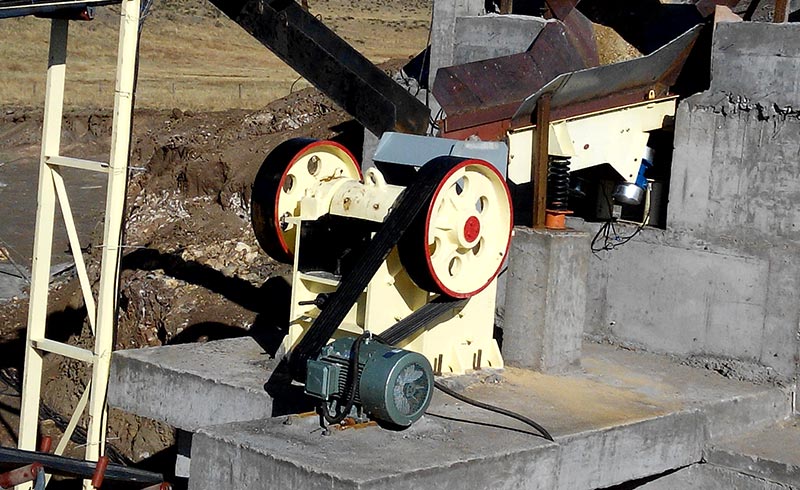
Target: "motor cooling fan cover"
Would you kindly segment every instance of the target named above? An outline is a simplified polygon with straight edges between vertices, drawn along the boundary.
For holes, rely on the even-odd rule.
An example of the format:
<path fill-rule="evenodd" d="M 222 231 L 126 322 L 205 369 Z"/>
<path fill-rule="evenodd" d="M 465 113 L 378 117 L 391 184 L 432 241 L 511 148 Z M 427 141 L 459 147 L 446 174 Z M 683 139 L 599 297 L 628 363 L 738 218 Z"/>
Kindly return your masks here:
<path fill-rule="evenodd" d="M 384 346 L 384 352 L 376 352 L 371 355 L 364 368 L 359 385 L 360 398 L 365 410 L 375 418 L 402 427 L 409 426 L 423 415 L 431 401 L 434 383 L 432 369 L 427 359 L 418 353 Z"/>

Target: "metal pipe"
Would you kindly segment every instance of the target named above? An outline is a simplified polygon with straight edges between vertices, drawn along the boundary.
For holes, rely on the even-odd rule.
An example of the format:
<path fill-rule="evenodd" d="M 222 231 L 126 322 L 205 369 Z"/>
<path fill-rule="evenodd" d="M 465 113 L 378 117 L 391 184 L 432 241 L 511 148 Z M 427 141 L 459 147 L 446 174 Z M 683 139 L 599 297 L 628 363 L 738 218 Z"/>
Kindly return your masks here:
<path fill-rule="evenodd" d="M 35 480 L 39 472 L 43 470 L 41 463 L 32 463 L 32 464 L 18 468 L 2 474 L 0 474 L 0 488 L 10 488 L 16 485 L 23 483 L 31 482 Z"/>

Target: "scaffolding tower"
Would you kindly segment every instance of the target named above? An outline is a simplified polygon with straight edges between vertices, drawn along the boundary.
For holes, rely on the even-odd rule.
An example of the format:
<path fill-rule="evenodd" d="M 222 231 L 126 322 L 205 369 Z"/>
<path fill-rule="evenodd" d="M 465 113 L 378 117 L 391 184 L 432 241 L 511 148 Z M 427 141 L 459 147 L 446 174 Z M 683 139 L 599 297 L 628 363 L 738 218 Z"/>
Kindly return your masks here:
<path fill-rule="evenodd" d="M 91 378 L 55 451 L 61 455 L 85 411 L 88 419 L 85 459 L 96 462 L 105 452 L 106 421 L 107 411 L 106 399 L 117 307 L 121 236 L 127 182 L 138 38 L 141 10 L 141 0 L 122 0 L 119 34 L 110 157 L 107 163 L 84 160 L 61 155 L 60 150 L 66 69 L 69 20 L 58 18 L 51 20 L 50 40 L 39 177 L 29 309 L 25 347 L 25 358 L 19 434 L 19 449 L 35 450 L 37 445 L 43 362 L 44 355 L 53 354 L 81 361 L 91 366 Z M 48 339 L 45 330 L 48 308 L 48 299 L 56 204 L 60 205 L 94 340 L 94 347 L 90 350 Z M 85 171 L 106 173 L 108 177 L 100 274 L 96 301 L 88 275 L 67 192 L 61 172 L 65 166 Z M 86 5 L 92 2 L 61 2 L 65 4 Z M 88 480 L 84 482 L 84 489 L 92 489 Z M 28 484 L 17 488 L 32 488 Z"/>

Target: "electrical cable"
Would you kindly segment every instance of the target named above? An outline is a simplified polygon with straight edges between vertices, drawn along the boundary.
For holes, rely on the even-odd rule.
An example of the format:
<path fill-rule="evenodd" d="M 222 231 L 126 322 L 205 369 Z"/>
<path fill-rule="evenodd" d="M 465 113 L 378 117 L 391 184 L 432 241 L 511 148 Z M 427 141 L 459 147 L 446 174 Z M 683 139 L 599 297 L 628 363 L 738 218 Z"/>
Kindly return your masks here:
<path fill-rule="evenodd" d="M 512 411 L 498 407 L 472 399 L 455 391 L 438 381 L 434 381 L 434 386 L 441 391 L 454 398 L 470 405 L 515 419 L 524 423 L 532 427 L 540 433 L 542 437 L 550 441 L 554 441 L 552 435 L 542 426 L 533 420 L 527 417 Z"/>
<path fill-rule="evenodd" d="M 0 248 L 0 252 L 8 261 L 18 272 L 20 274 L 20 278 L 24 279 L 30 286 L 31 281 L 29 277 L 26 273 L 23 267 L 18 264 L 11 256 L 10 254 L 12 251 L 18 254 L 8 243 L 1 239 L 0 240 L 0 245 L 3 245 Z"/>
<path fill-rule="evenodd" d="M 429 132 L 429 136 L 434 136 L 436 131 L 440 131 L 440 126 L 435 122 L 440 119 L 444 113 L 444 111 L 441 107 L 435 116 L 429 115 L 429 123 L 431 127 L 431 131 Z"/>
<path fill-rule="evenodd" d="M 596 255 L 602 251 L 612 251 L 621 246 L 625 245 L 638 235 L 642 231 L 650 216 L 650 208 L 647 213 L 632 234 L 625 236 L 620 236 L 616 228 L 617 219 L 612 217 L 605 221 L 594 236 L 590 246 L 592 253 Z M 612 208 L 612 203 L 605 188 L 603 186 L 603 193 L 610 213 Z M 600 239 L 602 235 L 602 246 L 596 245 Z"/>
<path fill-rule="evenodd" d="M 335 425 L 341 423 L 349 414 L 355 402 L 356 395 L 358 391 L 358 363 L 361 344 L 372 335 L 368 332 L 364 332 L 354 341 L 351 347 L 350 357 L 345 389 L 345 393 L 347 397 L 346 401 L 344 405 L 337 404 L 335 416 L 329 414 L 324 402 L 322 403 L 321 410 L 323 416 L 327 423 L 331 425 Z"/>
<path fill-rule="evenodd" d="M 39 417 L 44 420 L 52 420 L 60 431 L 64 432 L 69 424 L 68 420 L 45 403 L 41 403 Z M 16 370 L 4 369 L 0 369 L 0 381 L 15 391 L 19 395 L 22 390 L 22 384 L 20 379 Z M 122 465 L 129 466 L 134 465 L 133 461 L 125 456 L 114 446 L 106 441 L 106 454 L 111 462 Z M 73 443 L 84 446 L 87 442 L 87 434 L 84 428 L 77 426 L 74 431 L 70 439 Z"/>

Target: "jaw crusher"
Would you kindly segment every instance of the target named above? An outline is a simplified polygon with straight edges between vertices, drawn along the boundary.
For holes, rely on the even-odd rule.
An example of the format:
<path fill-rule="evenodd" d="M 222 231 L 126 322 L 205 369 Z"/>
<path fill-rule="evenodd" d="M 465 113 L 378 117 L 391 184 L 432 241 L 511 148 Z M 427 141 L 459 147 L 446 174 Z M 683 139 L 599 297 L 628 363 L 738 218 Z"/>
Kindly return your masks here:
<path fill-rule="evenodd" d="M 392 426 L 409 426 L 422 415 L 429 404 L 436 374 L 460 374 L 483 368 L 503 368 L 503 361 L 493 334 L 496 279 L 504 264 L 511 239 L 513 213 L 509 191 L 499 170 L 482 159 L 439 156 L 418 167 L 405 186 L 389 184 L 375 167 L 362 173 L 350 151 L 335 142 L 294 139 L 277 146 L 267 157 L 255 179 L 252 201 L 252 223 L 260 245 L 271 257 L 293 265 L 289 331 L 280 347 L 295 380 L 305 384 L 306 393 L 319 399 L 326 419 L 334 423 L 357 411 Z"/>

